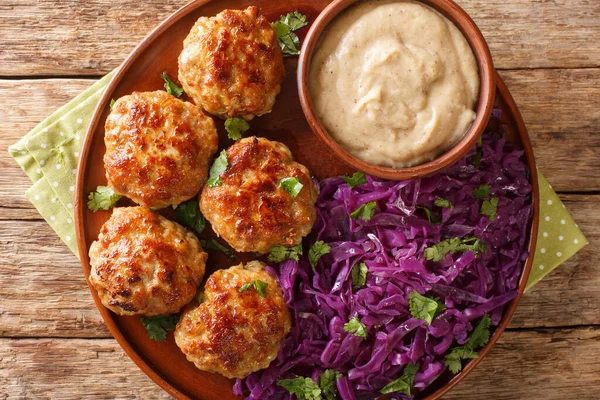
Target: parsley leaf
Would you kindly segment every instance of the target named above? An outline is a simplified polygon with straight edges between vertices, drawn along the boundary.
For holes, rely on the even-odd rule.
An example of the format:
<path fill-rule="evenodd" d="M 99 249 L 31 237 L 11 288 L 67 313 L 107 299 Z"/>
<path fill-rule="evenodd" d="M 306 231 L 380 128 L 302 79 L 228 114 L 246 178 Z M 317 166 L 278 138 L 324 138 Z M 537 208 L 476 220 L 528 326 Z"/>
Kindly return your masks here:
<path fill-rule="evenodd" d="M 474 190 L 473 193 L 474 194 L 475 198 L 480 199 L 484 198 L 490 195 L 490 188 L 488 184 L 481 184 L 479 188 Z"/>
<path fill-rule="evenodd" d="M 242 118 L 238 117 L 233 118 L 229 118 L 225 121 L 224 125 L 226 130 L 228 134 L 228 138 L 236 141 L 241 139 L 243 134 L 251 127 L 248 122 Z"/>
<path fill-rule="evenodd" d="M 481 164 L 482 154 L 481 150 L 478 150 L 476 154 L 473 157 L 471 161 L 472 161 L 473 165 L 478 169 Z"/>
<path fill-rule="evenodd" d="M 454 208 L 452 204 L 449 200 L 436 196 L 435 200 L 434 201 L 434 205 L 438 206 L 439 207 L 450 209 L 452 209 Z"/>
<path fill-rule="evenodd" d="M 429 209 L 424 207 L 416 207 L 422 209 L 425 211 L 428 221 L 433 224 L 437 224 L 441 222 L 438 216 Z"/>
<path fill-rule="evenodd" d="M 403 375 L 399 378 L 392 381 L 382 388 L 380 391 L 382 394 L 386 394 L 394 392 L 400 392 L 409 396 L 411 395 L 413 385 L 415 377 L 420 367 L 419 364 L 410 363 L 404 368 Z"/>
<path fill-rule="evenodd" d="M 202 239 L 200 241 L 203 248 L 204 249 L 209 249 L 223 252 L 230 260 L 234 261 L 236 258 L 234 253 L 233 250 L 227 247 L 219 242 L 213 238 L 213 239 L 209 240 L 211 241 Z"/>
<path fill-rule="evenodd" d="M 213 187 L 221 185 L 222 181 L 220 180 L 220 176 L 228 167 L 228 162 L 226 150 L 222 150 L 219 156 L 215 160 L 212 165 L 209 172 L 209 178 L 206 184 L 209 187 Z"/>
<path fill-rule="evenodd" d="M 366 340 L 367 336 L 367 330 L 366 326 L 357 317 L 353 317 L 349 322 L 344 325 L 344 330 L 349 333 L 351 333 L 353 336 L 360 337 Z"/>
<path fill-rule="evenodd" d="M 471 250 L 477 255 L 481 252 L 485 252 L 486 248 L 485 244 L 481 239 L 474 237 L 470 237 L 462 239 L 458 237 L 444 240 L 426 249 L 425 250 L 425 256 L 427 260 L 432 260 L 435 262 L 441 261 L 447 253 L 464 252 Z"/>
<path fill-rule="evenodd" d="M 249 289 L 250 287 L 254 287 L 257 292 L 264 298 L 266 298 L 266 288 L 268 285 L 267 283 L 260 280 L 253 280 L 248 283 L 245 284 L 240 287 L 239 292 L 242 293 Z"/>
<path fill-rule="evenodd" d="M 115 102 L 114 98 L 111 98 L 111 99 L 109 107 L 110 111 L 112 111 L 115 103 L 116 101 Z"/>
<path fill-rule="evenodd" d="M 294 56 L 299 54 L 300 42 L 299 37 L 293 32 L 307 25 L 308 26 L 307 17 L 295 11 L 281 16 L 279 20 L 273 23 L 273 26 L 277 35 L 277 39 L 284 56 Z"/>
<path fill-rule="evenodd" d="M 184 92 L 183 89 L 173 82 L 169 75 L 168 76 L 167 72 L 162 72 L 161 77 L 163 80 L 165 89 L 169 95 L 172 95 L 176 97 L 180 97 Z"/>
<path fill-rule="evenodd" d="M 270 249 L 270 252 L 268 256 L 268 260 L 272 262 L 279 263 L 285 260 L 290 259 L 299 260 L 299 256 L 303 254 L 302 244 L 301 243 L 293 247 L 286 247 L 281 245 L 277 245 Z"/>
<path fill-rule="evenodd" d="M 429 326 L 435 317 L 446 309 L 445 305 L 436 298 L 431 298 L 420 294 L 414 290 L 409 293 L 409 308 L 411 315 L 415 318 L 425 320 Z"/>
<path fill-rule="evenodd" d="M 320 258 L 324 255 L 330 253 L 330 246 L 321 240 L 314 243 L 311 247 L 309 251 L 309 260 L 311 265 L 314 270 Z"/>
<path fill-rule="evenodd" d="M 203 231 L 206 225 L 205 220 L 201 212 L 200 212 L 198 199 L 194 198 L 178 205 L 175 211 L 177 221 L 181 224 L 199 233 Z"/>
<path fill-rule="evenodd" d="M 165 341 L 167 337 L 167 331 L 174 330 L 179 320 L 179 315 L 171 315 L 169 316 L 155 316 L 148 318 L 141 317 L 142 324 L 146 330 L 148 335 L 151 340 L 158 341 Z"/>
<path fill-rule="evenodd" d="M 320 381 L 319 385 L 322 391 L 322 396 L 324 400 L 337 400 L 337 390 L 336 386 L 337 380 L 343 376 L 340 372 L 332 369 L 326 369 L 320 376 Z"/>
<path fill-rule="evenodd" d="M 322 392 L 318 385 L 310 378 L 306 377 L 297 377 L 292 379 L 287 379 L 281 380 L 277 382 L 277 386 L 282 387 L 292 394 L 296 396 L 298 400 L 322 400 L 321 394 Z"/>
<path fill-rule="evenodd" d="M 480 212 L 481 215 L 486 215 L 488 216 L 490 221 L 492 222 L 494 221 L 496 217 L 497 207 L 499 199 L 496 197 L 492 197 L 491 199 L 483 201 Z"/>
<path fill-rule="evenodd" d="M 368 271 L 367 265 L 363 262 L 360 263 L 355 265 L 354 266 L 351 271 L 351 279 L 353 284 L 353 288 L 358 289 L 363 287 L 366 283 L 366 278 Z"/>
<path fill-rule="evenodd" d="M 342 179 L 347 183 L 350 188 L 353 188 L 367 183 L 367 180 L 364 174 L 360 172 L 355 172 L 351 177 L 347 176 L 341 176 Z"/>
<path fill-rule="evenodd" d="M 297 197 L 299 193 L 303 187 L 303 185 L 299 180 L 297 177 L 289 177 L 281 180 L 279 186 L 285 190 L 287 192 L 293 197 Z"/>
<path fill-rule="evenodd" d="M 488 314 L 484 314 L 481 320 L 472 333 L 467 343 L 461 346 L 453 348 L 450 353 L 446 355 L 445 364 L 453 374 L 457 374 L 462 368 L 462 360 L 479 358 L 479 354 L 476 350 L 486 345 L 489 341 L 490 335 L 490 331 L 489 329 L 491 322 L 490 318 Z"/>
<path fill-rule="evenodd" d="M 356 220 L 356 219 L 361 218 L 363 221 L 367 222 L 371 219 L 375 212 L 377 203 L 374 201 L 362 205 L 357 209 L 350 214 L 351 217 Z"/>
<path fill-rule="evenodd" d="M 91 192 L 88 197 L 88 202 L 87 204 L 88 208 L 94 212 L 101 210 L 108 210 L 116 205 L 118 201 L 122 198 L 122 196 L 114 192 L 112 188 L 105 186 L 98 186 L 95 192 Z"/>

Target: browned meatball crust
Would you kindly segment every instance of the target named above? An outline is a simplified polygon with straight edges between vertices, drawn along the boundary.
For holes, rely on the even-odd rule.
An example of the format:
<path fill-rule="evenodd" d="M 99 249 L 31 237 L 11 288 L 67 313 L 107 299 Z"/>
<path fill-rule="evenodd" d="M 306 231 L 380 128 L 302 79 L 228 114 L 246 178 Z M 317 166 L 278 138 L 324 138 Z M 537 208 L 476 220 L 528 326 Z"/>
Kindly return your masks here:
<path fill-rule="evenodd" d="M 243 378 L 251 373 L 268 367 L 271 361 L 276 358 L 281 342 L 289 332 L 291 327 L 291 318 L 278 282 L 265 269 L 265 265 L 257 260 L 245 265 L 241 264 L 228 269 L 215 272 L 207 279 L 202 303 L 197 307 L 184 312 L 175 331 L 175 341 L 187 358 L 201 370 L 218 373 L 230 378 Z M 242 286 L 256 280 L 262 281 L 267 284 L 264 298 L 253 286 L 240 293 Z"/>
<path fill-rule="evenodd" d="M 218 137 L 214 121 L 191 103 L 182 101 L 162 91 L 153 92 L 135 92 L 116 101 L 105 123 L 105 138 L 106 150 L 104 161 L 108 185 L 117 193 L 125 196 L 137 203 L 146 207 L 156 209 L 178 204 L 193 197 L 201 188 L 207 179 L 208 169 L 218 145 Z"/>
<path fill-rule="evenodd" d="M 290 247 L 299 243 L 311 230 L 316 218 L 315 205 L 318 191 L 306 167 L 294 161 L 290 151 L 284 144 L 262 138 L 250 137 L 238 141 L 227 150 L 228 168 L 220 175 L 221 185 L 212 187 L 205 186 L 201 194 L 200 207 L 204 216 L 211 224 L 214 231 L 238 251 L 266 253 L 275 245 Z M 296 177 L 303 186 L 295 198 L 280 186 L 282 179 Z"/>
<path fill-rule="evenodd" d="M 201 17 L 196 23 L 185 40 L 183 50 L 179 57 L 179 79 L 186 93 L 208 113 L 224 118 L 233 117 L 242 117 L 248 120 L 271 111 L 284 77 L 283 55 L 277 41 L 276 32 L 257 7 L 252 6 L 244 10 L 225 10 L 213 17 Z"/>
<path fill-rule="evenodd" d="M 138 314 L 147 316 L 172 314 L 177 312 L 185 305 L 192 301 L 204 274 L 207 256 L 195 235 L 181 226 L 147 209 L 140 207 L 124 207 L 114 209 L 111 217 L 101 228 L 98 239 L 92 243 L 89 251 L 91 270 L 89 281 L 96 290 L 103 305 L 119 315 L 129 315 Z"/>

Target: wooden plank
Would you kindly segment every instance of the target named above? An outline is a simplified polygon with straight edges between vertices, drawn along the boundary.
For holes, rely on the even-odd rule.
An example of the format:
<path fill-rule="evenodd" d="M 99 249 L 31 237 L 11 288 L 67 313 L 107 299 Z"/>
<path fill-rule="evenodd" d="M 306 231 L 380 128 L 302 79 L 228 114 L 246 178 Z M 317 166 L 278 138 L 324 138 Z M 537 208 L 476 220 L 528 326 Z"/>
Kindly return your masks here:
<path fill-rule="evenodd" d="M 78 261 L 43 220 L 14 221 L 4 215 L 14 216 L 15 212 L 0 208 L 0 311 L 0 337 L 109 337 L 110 335 L 94 305 Z M 600 293 L 597 289 L 600 285 L 600 250 L 598 246 L 590 245 L 543 280 L 524 296 L 510 328 L 572 326 L 587 324 L 600 324 Z M 591 242 L 596 244 L 600 239 L 600 214 L 595 211 L 600 195 L 568 195 L 561 197 Z"/>
<path fill-rule="evenodd" d="M 505 334 L 485 360 L 461 383 L 444 398 L 451 399 L 514 399 L 535 398 L 553 400 L 572 398 L 592 399 L 597 397 L 597 389 L 600 385 L 600 365 L 597 361 L 597 344 L 600 339 L 600 330 L 596 328 L 535 331 L 510 331 Z M 105 399 L 118 398 L 170 398 L 160 388 L 150 381 L 127 357 L 113 339 L 42 339 L 0 339 L 0 386 L 4 390 L 0 398 L 58 398 L 62 399 L 97 398 Z"/>
<path fill-rule="evenodd" d="M 0 337 L 27 337 L 31 336 L 52 337 L 111 337 L 95 306 L 88 288 L 79 262 L 44 221 L 13 221 L 0 219 Z M 0 216 L 5 213 L 5 209 L 0 209 Z"/>
<path fill-rule="evenodd" d="M 117 67 L 141 39 L 170 14 L 185 4 L 186 0 L 165 0 L 158 2 L 145 2 L 142 8 L 137 0 L 122 0 L 117 5 L 101 0 L 86 1 L 18 0 L 4 0 L 0 9 L 0 76 L 55 75 L 101 75 Z M 600 40 L 600 26 L 597 19 L 600 12 L 600 2 L 593 0 L 459 0 L 460 5 L 469 12 L 489 42 L 497 68 L 600 67 L 600 54 L 597 50 L 597 44 Z"/>
<path fill-rule="evenodd" d="M 557 191 L 596 191 L 600 190 L 600 142 L 599 128 L 600 119 L 600 69 L 581 69 L 577 70 L 526 70 L 501 72 L 518 104 L 529 129 L 539 166 Z M 32 207 L 23 195 L 31 183 L 7 152 L 7 148 L 43 119 L 91 84 L 94 80 L 80 79 L 43 79 L 39 80 L 23 80 L 18 82 L 19 90 L 14 90 L 15 80 L 0 80 L 0 91 L 10 93 L 4 100 L 5 107 L 0 108 L 0 119 L 5 122 L 0 127 L 0 168 L 3 172 L 0 176 L 0 207 Z M 36 102 L 30 102 L 31 93 L 36 93 Z M 563 151 L 557 152 L 558 147 Z"/>

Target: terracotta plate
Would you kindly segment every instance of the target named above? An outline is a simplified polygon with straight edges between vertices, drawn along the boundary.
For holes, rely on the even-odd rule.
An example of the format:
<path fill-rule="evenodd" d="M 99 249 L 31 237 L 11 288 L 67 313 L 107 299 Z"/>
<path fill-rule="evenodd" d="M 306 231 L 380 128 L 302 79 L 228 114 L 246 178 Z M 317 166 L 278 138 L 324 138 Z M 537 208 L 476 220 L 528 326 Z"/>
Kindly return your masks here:
<path fill-rule="evenodd" d="M 96 239 L 101 226 L 110 217 L 110 212 L 93 213 L 86 208 L 87 195 L 98 186 L 106 184 L 102 158 L 104 153 L 104 122 L 109 110 L 110 100 L 137 91 L 159 90 L 164 86 L 159 74 L 166 70 L 173 77 L 177 77 L 177 58 L 182 48 L 183 40 L 198 17 L 214 15 L 226 8 L 239 9 L 258 4 L 269 20 L 277 20 L 280 15 L 295 10 L 302 12 L 312 21 L 329 2 L 328 0 L 227 0 L 215 1 L 201 0 L 187 5 L 171 16 L 146 38 L 129 56 L 109 85 L 96 110 L 84 141 L 77 177 L 75 211 L 78 244 L 84 273 L 88 278 L 90 271 L 88 253 L 89 245 Z M 149 339 L 138 317 L 121 317 L 115 315 L 102 306 L 94 290 L 92 295 L 101 314 L 111 332 L 125 351 L 142 370 L 170 394 L 178 398 L 218 399 L 223 400 L 236 398 L 231 391 L 232 381 L 217 375 L 201 372 L 188 362 L 176 346 L 171 333 L 166 342 L 155 342 Z M 311 131 L 300 108 L 296 84 L 296 58 L 285 59 L 287 76 L 272 113 L 252 121 L 249 133 L 280 141 L 288 145 L 297 160 L 306 165 L 318 179 L 350 172 L 321 142 Z M 525 149 L 526 160 L 531 170 L 536 172 L 534 157 L 525 127 L 514 102 L 498 76 L 498 106 L 504 111 L 503 116 L 508 128 L 508 139 L 517 146 Z M 495 332 L 488 346 L 482 350 L 482 356 L 488 352 L 508 323 L 513 314 L 525 285 L 532 261 L 530 256 L 520 282 L 519 295 L 509 305 L 499 327 Z M 451 380 L 449 376 L 440 377 L 424 395 L 437 398 L 452 387 L 478 363 L 478 358 L 465 366 L 464 371 Z M 532 255 L 536 239 L 538 217 L 538 198 L 537 175 L 532 175 L 535 211 L 531 226 L 529 250 Z M 210 251 L 207 277 L 213 270 L 233 265 L 222 255 Z M 221 147 L 230 145 L 221 123 L 217 123 L 220 129 Z M 238 262 L 247 260 L 248 256 L 238 254 Z M 299 31 L 301 39 L 308 28 Z M 210 237 L 210 231 L 202 234 Z"/>

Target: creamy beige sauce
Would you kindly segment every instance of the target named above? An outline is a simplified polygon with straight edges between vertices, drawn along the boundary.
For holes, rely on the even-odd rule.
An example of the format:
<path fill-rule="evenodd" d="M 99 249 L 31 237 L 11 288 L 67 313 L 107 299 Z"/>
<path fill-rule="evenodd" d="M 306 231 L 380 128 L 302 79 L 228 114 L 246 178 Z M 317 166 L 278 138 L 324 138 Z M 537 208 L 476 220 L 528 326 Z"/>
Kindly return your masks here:
<path fill-rule="evenodd" d="M 398 0 L 367 0 L 345 11 L 333 21 L 324 33 L 313 58 L 310 74 L 310 89 L 317 116 L 334 139 L 355 156 L 371 164 L 397 168 L 416 165 L 430 160 L 451 147 L 463 136 L 475 117 L 474 108 L 479 94 L 479 77 L 475 57 L 465 38 L 455 25 L 435 10 L 421 3 Z"/>

